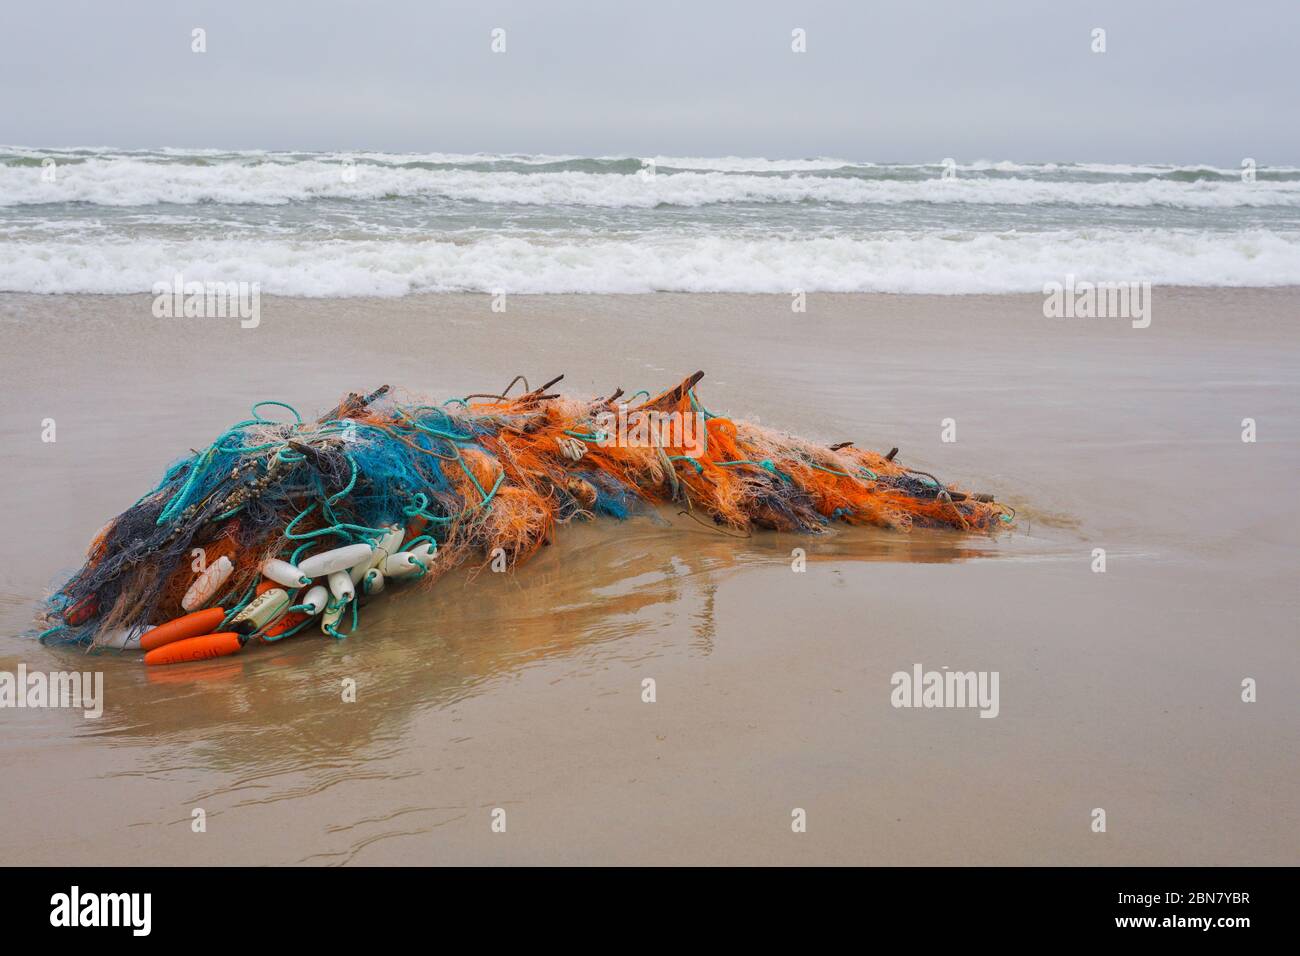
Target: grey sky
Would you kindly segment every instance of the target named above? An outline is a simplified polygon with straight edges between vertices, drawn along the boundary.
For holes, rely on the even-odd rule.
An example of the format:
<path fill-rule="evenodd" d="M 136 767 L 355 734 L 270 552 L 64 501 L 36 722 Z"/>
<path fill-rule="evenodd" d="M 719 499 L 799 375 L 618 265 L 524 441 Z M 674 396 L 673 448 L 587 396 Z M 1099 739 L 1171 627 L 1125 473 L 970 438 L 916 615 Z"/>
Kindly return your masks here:
<path fill-rule="evenodd" d="M 769 0 L 433 2 L 429 0 L 285 0 L 198 2 L 183 0 L 10 0 L 0 7 L 0 142 L 50 146 L 85 145 L 702 155 L 827 156 L 872 160 L 984 159 L 1238 163 L 1247 155 L 1264 165 L 1300 165 L 1300 116 L 1296 70 L 1300 4 L 1294 0 L 1071 2 L 1067 0 L 868 0 L 794 3 Z M 207 29 L 208 52 L 190 53 L 190 30 Z M 791 29 L 807 30 L 808 53 L 791 53 Z M 1092 28 L 1107 29 L 1107 53 L 1090 52 Z M 490 52 L 490 30 L 507 30 L 507 53 Z"/>

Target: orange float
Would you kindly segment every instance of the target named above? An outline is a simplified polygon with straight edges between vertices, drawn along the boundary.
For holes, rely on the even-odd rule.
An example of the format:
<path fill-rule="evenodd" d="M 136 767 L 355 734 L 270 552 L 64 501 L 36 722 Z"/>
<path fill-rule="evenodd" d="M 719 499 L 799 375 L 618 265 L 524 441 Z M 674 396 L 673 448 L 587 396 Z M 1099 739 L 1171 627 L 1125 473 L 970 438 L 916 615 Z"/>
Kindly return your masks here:
<path fill-rule="evenodd" d="M 225 616 L 225 611 L 218 606 L 189 614 L 172 620 L 145 633 L 140 640 L 140 648 L 147 652 L 181 640 L 209 634 L 219 627 Z"/>
<path fill-rule="evenodd" d="M 176 641 L 155 649 L 145 654 L 145 664 L 150 665 L 160 665 L 186 663 L 205 660 L 237 653 L 248 639 L 244 636 L 233 632 L 223 632 Z"/>

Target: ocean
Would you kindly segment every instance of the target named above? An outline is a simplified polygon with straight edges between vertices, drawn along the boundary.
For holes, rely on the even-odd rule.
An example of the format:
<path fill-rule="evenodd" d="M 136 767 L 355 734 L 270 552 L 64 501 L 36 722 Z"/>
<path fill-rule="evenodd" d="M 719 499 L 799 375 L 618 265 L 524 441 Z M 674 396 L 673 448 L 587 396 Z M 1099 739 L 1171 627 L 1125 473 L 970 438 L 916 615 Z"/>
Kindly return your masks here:
<path fill-rule="evenodd" d="M 564 293 L 745 292 L 1032 293 L 1068 275 L 1091 281 L 1146 281 L 1162 285 L 1263 287 L 1300 284 L 1300 168 L 1261 166 L 1252 172 L 1211 166 L 1074 163 L 876 163 L 824 158 L 792 160 L 672 157 L 608 157 L 187 150 L 49 149 L 0 146 L 0 293 L 142 293 L 180 273 L 187 281 L 256 281 L 267 294 L 313 297 L 398 296 L 421 292 Z"/>

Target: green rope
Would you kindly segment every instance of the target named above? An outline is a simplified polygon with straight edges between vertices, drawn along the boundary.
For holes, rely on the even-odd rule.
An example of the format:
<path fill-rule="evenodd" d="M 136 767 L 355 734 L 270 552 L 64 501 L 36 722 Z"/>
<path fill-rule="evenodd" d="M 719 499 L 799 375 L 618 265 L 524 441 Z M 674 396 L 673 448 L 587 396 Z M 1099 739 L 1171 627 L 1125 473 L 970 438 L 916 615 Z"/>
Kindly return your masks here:
<path fill-rule="evenodd" d="M 823 467 L 812 462 L 807 462 L 808 466 L 814 469 L 838 476 L 848 478 L 852 478 L 853 476 L 847 473 Z"/>
<path fill-rule="evenodd" d="M 335 502 L 349 494 L 355 486 L 358 478 L 358 468 L 355 459 L 351 454 L 346 454 L 351 470 L 350 480 L 345 487 L 335 494 L 326 499 L 326 506 L 332 506 Z"/>
<path fill-rule="evenodd" d="M 749 460 L 740 460 L 714 463 L 721 467 L 727 467 L 743 465 L 747 465 L 759 468 L 784 479 L 784 480 L 792 482 L 793 478 L 789 475 L 779 470 L 773 462 L 769 459 L 765 459 L 760 462 Z"/>
<path fill-rule="evenodd" d="M 498 477 L 491 490 L 485 497 L 480 507 L 490 510 L 492 499 L 496 494 L 504 480 L 505 476 L 504 470 Z"/>
<path fill-rule="evenodd" d="M 267 643 L 273 643 L 283 639 L 294 635 L 314 623 L 314 615 L 287 631 L 277 635 L 269 636 L 263 635 L 262 640 Z"/>
<path fill-rule="evenodd" d="M 196 455 L 192 462 L 191 470 L 180 490 L 174 495 L 156 521 L 157 526 L 165 525 L 175 519 L 187 506 L 201 477 L 206 473 L 217 453 L 234 454 L 251 454 L 273 448 L 283 448 L 285 442 L 279 441 L 250 446 L 244 445 L 229 446 L 225 444 L 227 439 L 237 435 L 245 429 L 253 425 L 282 424 L 260 416 L 258 409 L 264 406 L 277 406 L 289 410 L 294 416 L 297 427 L 302 425 L 301 415 L 290 405 L 276 401 L 262 401 L 252 406 L 253 418 L 237 423 L 224 431 L 201 455 Z M 217 520 L 222 520 L 237 513 L 237 509 L 219 515 Z"/>
<path fill-rule="evenodd" d="M 215 443 L 207 449 L 202 455 L 196 457 L 186 481 L 182 487 L 173 497 L 156 521 L 156 526 L 161 526 L 167 524 L 184 509 L 191 495 L 200 475 L 205 471 L 216 451 Z"/>
<path fill-rule="evenodd" d="M 413 428 L 438 437 L 454 442 L 463 442 L 467 443 L 474 442 L 476 437 L 472 434 L 462 435 L 445 431 L 426 425 L 411 417 L 404 408 L 398 406 L 397 410 L 400 415 L 409 422 Z M 428 408 L 432 406 L 419 406 L 414 410 L 418 411 L 424 408 Z"/>
<path fill-rule="evenodd" d="M 298 540 L 313 539 L 324 535 L 338 533 L 332 528 L 326 528 L 297 535 L 293 530 L 298 523 L 320 506 L 320 502 L 313 502 L 286 525 L 283 534 L 288 540 Z M 297 564 L 296 559 L 293 563 Z"/>
<path fill-rule="evenodd" d="M 699 403 L 692 388 L 688 392 L 692 407 L 696 411 L 701 412 L 707 420 L 720 417 L 707 409 Z"/>
<path fill-rule="evenodd" d="M 298 425 L 302 425 L 303 421 L 301 416 L 295 408 L 289 404 L 277 401 L 262 401 L 253 405 L 251 410 L 254 417 L 258 421 L 274 423 L 273 420 L 264 418 L 259 414 L 258 409 L 264 406 L 274 406 L 286 409 L 293 415 Z"/>
<path fill-rule="evenodd" d="M 331 526 L 313 531 L 299 533 L 293 532 L 296 525 L 323 503 L 319 501 L 314 502 L 302 511 L 286 525 L 283 534 L 287 539 L 297 541 L 310 540 L 329 534 L 339 535 L 349 541 L 356 535 L 381 536 L 388 533 L 388 528 L 377 528 L 338 521 L 331 513 Z M 324 503 L 328 508 L 328 500 Z M 295 559 L 292 563 L 298 563 Z"/>
<path fill-rule="evenodd" d="M 453 450 L 455 454 L 455 459 L 483 499 L 478 507 L 490 507 L 490 502 L 505 477 L 504 469 L 500 474 L 491 492 L 486 492 L 476 477 L 466 463 L 458 448 L 453 445 Z M 469 509 L 462 513 L 469 513 Z"/>
<path fill-rule="evenodd" d="M 598 443 L 606 441 L 609 436 L 601 430 L 594 433 L 590 434 L 569 430 L 564 430 L 563 434 L 585 441 Z"/>
<path fill-rule="evenodd" d="M 434 515 L 426 510 L 429 503 L 428 497 L 424 493 L 420 492 L 414 496 L 413 501 L 418 499 L 419 503 L 403 507 L 403 514 L 408 517 L 421 517 L 426 520 L 438 523 L 450 523 L 455 520 L 455 516 L 448 516 Z"/>
<path fill-rule="evenodd" d="M 230 623 L 236 615 L 246 607 L 251 601 L 255 595 L 256 587 L 256 582 L 246 590 L 243 598 L 232 608 L 227 612 L 221 623 L 216 630 L 219 631 Z M 222 605 L 217 604 L 218 607 Z"/>
<path fill-rule="evenodd" d="M 354 599 L 346 603 L 351 604 L 351 629 L 346 633 L 341 633 L 332 625 L 325 625 L 323 630 L 332 637 L 338 640 L 344 639 L 351 634 L 356 632 L 358 625 L 358 616 L 357 601 Z"/>

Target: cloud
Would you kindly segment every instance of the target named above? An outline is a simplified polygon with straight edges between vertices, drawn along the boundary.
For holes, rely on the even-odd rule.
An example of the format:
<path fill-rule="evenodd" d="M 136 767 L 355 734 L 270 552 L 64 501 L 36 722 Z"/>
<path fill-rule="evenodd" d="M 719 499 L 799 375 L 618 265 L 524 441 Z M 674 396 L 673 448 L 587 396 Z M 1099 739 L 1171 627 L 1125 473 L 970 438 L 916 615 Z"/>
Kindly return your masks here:
<path fill-rule="evenodd" d="M 869 160 L 976 159 L 1211 162 L 1234 167 L 1244 155 L 1275 164 L 1300 164 L 1300 126 L 1294 114 L 1293 38 L 1300 30 L 1300 6 L 1285 0 L 1246 0 L 1227 8 L 1204 1 L 1143 3 L 933 0 L 915 4 L 805 3 L 742 0 L 642 4 L 303 0 L 203 2 L 137 0 L 128 6 L 65 0 L 6 5 L 0 25 L 0 81 L 7 94 L 1 140 L 41 146 L 83 145 L 548 152 L 577 154 L 831 156 Z M 808 52 L 791 53 L 790 32 L 797 26 L 807 30 Z M 1090 52 L 1092 28 L 1107 29 L 1107 53 Z M 190 30 L 207 30 L 208 52 L 191 53 Z M 506 29 L 506 53 L 490 51 L 491 29 Z"/>

